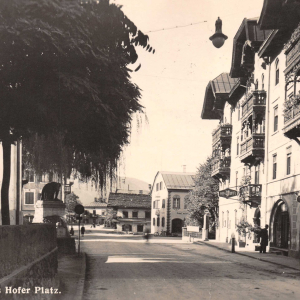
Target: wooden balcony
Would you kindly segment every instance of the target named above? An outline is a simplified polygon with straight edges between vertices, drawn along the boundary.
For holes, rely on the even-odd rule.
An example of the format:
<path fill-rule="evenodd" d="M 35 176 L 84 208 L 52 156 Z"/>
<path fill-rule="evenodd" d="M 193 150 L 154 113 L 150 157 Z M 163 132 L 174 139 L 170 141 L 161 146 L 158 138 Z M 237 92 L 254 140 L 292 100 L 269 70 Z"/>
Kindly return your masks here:
<path fill-rule="evenodd" d="M 222 179 L 229 178 L 230 176 L 230 169 L 231 157 L 229 156 L 230 157 L 218 158 L 217 158 L 213 161 L 212 166 L 212 177 L 216 178 L 217 179 Z"/>
<path fill-rule="evenodd" d="M 284 126 L 283 131 L 284 135 L 290 138 L 295 138 L 300 137 L 300 103 L 296 105 L 295 105 L 288 110 L 285 114 L 284 121 Z"/>
<path fill-rule="evenodd" d="M 231 144 L 232 130 L 232 125 L 230 124 L 222 124 L 213 132 L 212 136 L 212 140 L 213 146 L 217 144 L 219 142 L 222 144 Z"/>
<path fill-rule="evenodd" d="M 252 164 L 256 161 L 260 161 L 263 160 L 264 156 L 265 148 L 265 134 L 254 133 L 254 134 L 249 137 L 244 141 L 241 144 L 240 152 L 240 156 L 241 162 L 248 164 Z"/>
<path fill-rule="evenodd" d="M 240 200 L 243 202 L 248 204 L 252 207 L 257 207 L 262 204 L 261 203 L 262 185 L 260 184 L 247 184 L 249 185 L 242 186 L 240 189 Z"/>
<path fill-rule="evenodd" d="M 248 95 L 245 102 L 243 103 L 242 104 L 242 120 L 246 119 L 249 115 L 254 113 L 257 114 L 261 114 L 265 115 L 266 97 L 266 92 L 263 90 L 255 90 L 248 94 Z"/>

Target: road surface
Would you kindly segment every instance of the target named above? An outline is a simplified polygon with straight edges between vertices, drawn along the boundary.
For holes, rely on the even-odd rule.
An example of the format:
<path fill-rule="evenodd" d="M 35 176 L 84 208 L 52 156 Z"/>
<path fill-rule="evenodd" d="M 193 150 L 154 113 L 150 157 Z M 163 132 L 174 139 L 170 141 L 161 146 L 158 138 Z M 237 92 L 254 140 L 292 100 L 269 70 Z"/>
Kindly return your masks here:
<path fill-rule="evenodd" d="M 300 299 L 300 274 L 296 271 L 279 267 L 273 264 L 263 262 L 247 257 L 231 253 L 204 245 L 183 243 L 179 239 L 157 238 L 152 239 L 147 243 L 139 237 L 131 236 L 103 235 L 95 233 L 85 236 L 82 242 L 82 249 L 88 254 L 86 281 L 84 291 L 84 300 L 104 299 L 111 300 L 136 300 L 215 299 L 245 300 L 252 299 Z"/>

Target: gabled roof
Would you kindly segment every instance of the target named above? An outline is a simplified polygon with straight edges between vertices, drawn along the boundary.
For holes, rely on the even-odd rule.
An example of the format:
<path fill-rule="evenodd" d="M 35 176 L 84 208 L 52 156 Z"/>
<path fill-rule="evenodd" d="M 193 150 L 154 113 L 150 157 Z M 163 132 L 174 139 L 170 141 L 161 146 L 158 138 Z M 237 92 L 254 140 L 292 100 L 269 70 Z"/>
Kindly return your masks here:
<path fill-rule="evenodd" d="M 222 73 L 214 79 L 209 82 L 206 88 L 203 106 L 201 116 L 202 119 L 220 119 L 220 115 L 216 111 L 215 109 L 221 109 L 222 111 L 226 99 L 238 80 L 230 77 L 228 73 Z"/>
<path fill-rule="evenodd" d="M 90 204 L 83 206 L 86 208 L 105 208 L 107 207 L 107 203 L 103 202 L 91 202 Z"/>
<path fill-rule="evenodd" d="M 109 195 L 107 207 L 124 208 L 141 208 L 150 209 L 151 207 L 151 197 L 150 195 L 140 194 L 117 193 L 110 193 Z"/>
<path fill-rule="evenodd" d="M 247 77 L 247 71 L 243 65 L 243 61 L 247 61 L 247 67 L 249 67 L 249 61 L 252 68 L 254 68 L 254 52 L 259 51 L 258 50 L 261 45 L 271 32 L 271 30 L 261 30 L 257 23 L 258 18 L 254 18 L 248 19 L 245 18 L 239 28 L 233 40 L 233 47 L 232 60 L 230 74 L 231 78 Z M 252 49 L 253 51 L 248 51 Z"/>
<path fill-rule="evenodd" d="M 298 25 L 299 21 L 300 4 L 300 0 L 286 1 L 288 0 L 264 0 L 263 6 L 260 17 L 258 23 L 261 29 L 281 29 L 294 28 Z"/>
<path fill-rule="evenodd" d="M 167 189 L 191 189 L 195 186 L 193 178 L 195 175 L 195 173 L 167 172 L 162 171 L 160 173 L 162 176 Z"/>

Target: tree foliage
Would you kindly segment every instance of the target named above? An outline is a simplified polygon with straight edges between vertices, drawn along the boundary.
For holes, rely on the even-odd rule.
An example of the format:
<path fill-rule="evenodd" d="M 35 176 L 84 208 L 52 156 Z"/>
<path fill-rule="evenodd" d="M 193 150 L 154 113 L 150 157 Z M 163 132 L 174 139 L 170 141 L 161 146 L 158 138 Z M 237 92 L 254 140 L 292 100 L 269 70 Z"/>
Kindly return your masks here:
<path fill-rule="evenodd" d="M 186 223 L 189 225 L 196 225 L 203 226 L 203 221 L 204 212 L 207 208 L 211 215 L 210 222 L 211 220 L 211 226 L 214 226 L 217 220 L 218 216 L 218 201 L 219 181 L 211 177 L 212 165 L 212 157 L 208 157 L 204 163 L 200 164 L 196 175 L 194 179 L 195 183 L 194 189 L 190 192 L 188 202 L 188 216 L 186 219 Z"/>
<path fill-rule="evenodd" d="M 65 200 L 66 208 L 67 213 L 71 214 L 75 214 L 75 206 L 82 203 L 80 201 L 78 196 L 72 192 L 73 193 L 71 193 L 67 195 Z"/>
<path fill-rule="evenodd" d="M 130 79 L 128 66 L 137 61 L 138 57 L 135 47 L 139 45 L 154 52 L 148 43 L 148 36 L 139 31 L 133 22 L 126 17 L 119 6 L 112 4 L 107 0 L 85 2 L 74 0 L 2 0 L 0 4 L 0 31 L 1 35 L 0 70 L 1 87 L 0 92 L 0 139 L 4 147 L 22 137 L 25 150 L 24 162 L 40 173 L 58 170 L 66 176 L 75 168 L 81 175 L 89 177 L 94 176 L 95 181 L 103 187 L 107 173 L 111 176 L 115 168 L 123 146 L 128 143 L 132 114 L 144 111 L 139 101 L 141 95 L 139 89 Z M 8 193 L 2 196 L 2 217 L 7 225 L 8 212 Z"/>

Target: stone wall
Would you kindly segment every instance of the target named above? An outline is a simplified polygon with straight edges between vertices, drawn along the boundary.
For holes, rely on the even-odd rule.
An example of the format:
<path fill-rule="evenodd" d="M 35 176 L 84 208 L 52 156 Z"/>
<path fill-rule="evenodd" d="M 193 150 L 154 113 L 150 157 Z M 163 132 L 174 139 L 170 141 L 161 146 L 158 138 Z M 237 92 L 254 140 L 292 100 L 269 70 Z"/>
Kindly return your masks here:
<path fill-rule="evenodd" d="M 0 245 L 1 243 L 0 252 L 0 279 L 8 275 L 22 267 L 26 266 L 53 251 L 57 248 L 56 233 L 56 229 L 54 225 L 44 224 L 34 224 L 30 225 L 0 226 Z M 54 263 L 53 268 L 57 268 L 57 259 L 56 261 L 56 266 Z"/>

